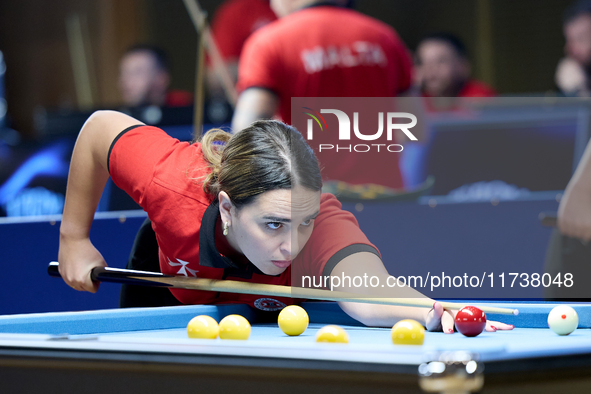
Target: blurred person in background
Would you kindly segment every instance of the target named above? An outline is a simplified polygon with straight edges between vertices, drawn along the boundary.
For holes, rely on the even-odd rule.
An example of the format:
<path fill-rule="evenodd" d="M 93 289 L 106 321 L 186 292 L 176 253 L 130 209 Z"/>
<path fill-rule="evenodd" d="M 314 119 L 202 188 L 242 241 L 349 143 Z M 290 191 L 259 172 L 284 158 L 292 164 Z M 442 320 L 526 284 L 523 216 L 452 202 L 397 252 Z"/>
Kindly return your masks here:
<path fill-rule="evenodd" d="M 248 37 L 255 31 L 264 26 L 277 19 L 275 14 L 269 4 L 269 0 L 226 0 L 215 12 L 212 23 L 212 34 L 221 56 L 226 66 L 229 71 L 234 83 L 236 83 L 238 72 L 238 63 L 243 46 Z M 208 86 L 210 95 L 220 98 L 223 94 L 221 85 L 213 69 L 214 65 L 209 62 L 208 77 Z"/>
<path fill-rule="evenodd" d="M 569 95 L 589 96 L 591 91 L 589 82 L 591 71 L 591 0 L 582 0 L 573 4 L 565 10 L 563 21 L 563 30 L 565 38 L 565 49 L 566 57 L 560 60 L 556 71 L 555 80 L 558 87 L 564 94 Z"/>
<path fill-rule="evenodd" d="M 140 44 L 130 47 L 123 56 L 120 62 L 119 86 L 124 106 L 133 107 L 150 105 L 176 107 L 189 106 L 193 104 L 193 98 L 191 93 L 185 91 L 169 89 L 171 80 L 167 55 L 162 49 L 149 45 Z"/>
<path fill-rule="evenodd" d="M 422 39 L 417 47 L 416 54 L 415 82 L 420 89 L 422 95 L 426 97 L 491 97 L 496 95 L 494 89 L 482 82 L 471 78 L 471 67 L 464 43 L 457 37 L 448 33 L 434 33 L 426 36 Z"/>
<path fill-rule="evenodd" d="M 567 96 L 589 96 L 590 92 L 587 82 L 587 76 L 584 69 L 580 66 L 578 62 L 573 59 L 568 57 L 564 57 L 559 62 L 555 74 L 555 83 L 561 93 Z"/>

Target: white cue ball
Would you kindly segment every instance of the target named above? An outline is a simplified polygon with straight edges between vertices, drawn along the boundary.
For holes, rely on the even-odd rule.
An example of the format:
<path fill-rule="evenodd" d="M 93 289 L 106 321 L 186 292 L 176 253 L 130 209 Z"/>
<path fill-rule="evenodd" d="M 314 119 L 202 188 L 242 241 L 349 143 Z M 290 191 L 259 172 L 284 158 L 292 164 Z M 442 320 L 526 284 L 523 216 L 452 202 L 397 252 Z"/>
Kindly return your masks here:
<path fill-rule="evenodd" d="M 572 307 L 565 305 L 559 305 L 552 309 L 548 316 L 548 324 L 550 328 L 554 332 L 559 335 L 567 335 L 573 332 L 577 328 L 579 321 L 578 316 L 576 312 Z"/>

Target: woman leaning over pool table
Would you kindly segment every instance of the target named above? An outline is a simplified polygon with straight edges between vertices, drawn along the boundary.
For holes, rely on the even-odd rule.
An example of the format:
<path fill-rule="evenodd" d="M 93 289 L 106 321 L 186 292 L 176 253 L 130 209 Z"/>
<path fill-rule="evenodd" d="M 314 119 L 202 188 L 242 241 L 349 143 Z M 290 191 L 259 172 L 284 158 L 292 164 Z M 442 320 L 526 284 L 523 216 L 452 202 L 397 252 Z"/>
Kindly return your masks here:
<path fill-rule="evenodd" d="M 160 129 L 146 125 L 124 114 L 111 111 L 98 111 L 87 120 L 80 133 L 73 152 L 60 235 L 59 259 L 60 272 L 66 283 L 75 289 L 94 292 L 99 288 L 90 278 L 91 268 L 107 265 L 100 253 L 90 242 L 89 233 L 94 214 L 109 174 L 117 185 L 128 193 L 148 214 L 158 242 L 160 266 L 162 273 L 283 285 L 291 285 L 292 275 L 376 276 L 385 281 L 388 275 L 377 250 L 360 230 L 353 215 L 343 210 L 333 195 L 320 193 L 322 184 L 318 163 L 312 151 L 297 130 L 278 121 L 258 121 L 233 136 L 222 131 L 207 133 L 201 142 L 191 144 L 173 139 Z M 431 308 L 390 306 L 340 302 L 341 308 L 352 317 L 369 326 L 390 326 L 404 318 L 413 318 L 430 329 L 453 333 L 455 311 L 444 310 L 438 302 Z M 177 289 L 170 289 L 174 296 L 183 304 L 247 303 L 261 310 L 276 302 L 259 296 Z M 333 289 L 381 296 L 426 298 L 414 289 L 340 288 Z M 486 329 L 490 331 L 513 328 L 501 323 L 489 322 Z M 292 299 L 279 299 L 277 303 L 294 303 Z"/>

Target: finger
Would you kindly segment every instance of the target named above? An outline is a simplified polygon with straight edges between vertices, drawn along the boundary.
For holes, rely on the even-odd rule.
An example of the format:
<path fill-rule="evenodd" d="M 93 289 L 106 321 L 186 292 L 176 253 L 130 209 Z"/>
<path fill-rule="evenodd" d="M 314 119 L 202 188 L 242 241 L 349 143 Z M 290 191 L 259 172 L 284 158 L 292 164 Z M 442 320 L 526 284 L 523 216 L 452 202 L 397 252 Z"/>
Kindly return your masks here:
<path fill-rule="evenodd" d="M 98 291 L 100 284 L 100 282 L 96 281 L 98 282 L 91 282 L 92 284 L 92 286 L 88 291 L 92 293 L 96 293 Z"/>
<path fill-rule="evenodd" d="M 515 326 L 495 321 L 487 321 L 486 325 L 485 330 L 489 332 L 493 332 L 499 330 L 512 330 Z"/>
<path fill-rule="evenodd" d="M 91 271 L 87 271 L 89 272 L 84 276 L 84 281 L 80 283 L 80 290 L 89 292 L 93 293 L 97 293 L 100 283 L 101 282 L 98 282 L 92 281 L 91 276 Z"/>
<path fill-rule="evenodd" d="M 81 283 L 76 286 L 72 286 L 75 290 L 82 291 L 84 291 L 94 293 L 97 291 L 97 288 L 95 288 L 94 284 L 90 283 Z"/>
<path fill-rule="evenodd" d="M 426 327 L 428 331 L 438 331 L 441 327 L 441 318 L 444 312 L 444 309 L 440 302 L 435 302 L 431 310 L 428 315 Z"/>
<path fill-rule="evenodd" d="M 443 316 L 442 317 L 441 322 L 443 330 L 444 333 L 449 334 L 454 333 L 454 317 L 452 312 L 446 310 Z"/>
<path fill-rule="evenodd" d="M 63 275 L 62 277 L 67 284 L 75 290 L 80 291 L 85 291 L 95 293 L 98 289 L 100 282 L 93 282 L 90 277 L 90 273 L 89 275 L 82 278 L 82 279 L 78 278 L 74 278 L 67 280 Z"/>
<path fill-rule="evenodd" d="M 85 282 L 79 281 L 77 281 L 73 283 L 72 282 L 71 287 L 74 289 L 78 291 L 90 291 L 94 289 L 92 285 Z"/>

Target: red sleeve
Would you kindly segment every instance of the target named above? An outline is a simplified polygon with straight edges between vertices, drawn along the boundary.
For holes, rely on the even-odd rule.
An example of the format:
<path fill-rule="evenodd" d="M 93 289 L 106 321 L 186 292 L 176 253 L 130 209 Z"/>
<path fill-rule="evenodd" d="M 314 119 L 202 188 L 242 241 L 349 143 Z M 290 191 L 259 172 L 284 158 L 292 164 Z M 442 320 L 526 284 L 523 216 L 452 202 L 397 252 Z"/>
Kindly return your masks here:
<path fill-rule="evenodd" d="M 109 173 L 114 183 L 132 197 L 141 207 L 146 209 L 145 192 L 152 181 L 157 164 L 173 152 L 180 142 L 167 134 L 161 129 L 150 126 L 133 126 L 121 132 L 113 142 L 109 152 L 108 161 Z"/>
<path fill-rule="evenodd" d="M 278 85 L 281 80 L 279 76 L 281 65 L 271 40 L 274 35 L 267 33 L 268 28 L 262 28 L 249 37 L 245 44 L 240 58 L 237 90 L 241 92 L 250 87 L 256 87 L 265 88 L 275 92 L 280 90 Z"/>
<path fill-rule="evenodd" d="M 347 256 L 361 252 L 370 252 L 379 256 L 379 252 L 360 229 L 357 221 L 353 214 L 342 209 L 342 205 L 334 195 L 324 193 L 321 199 L 320 213 L 315 221 L 315 227 L 309 240 L 292 267 L 293 285 L 301 285 L 301 279 L 303 275 L 310 276 L 329 276 L 336 265 Z"/>

